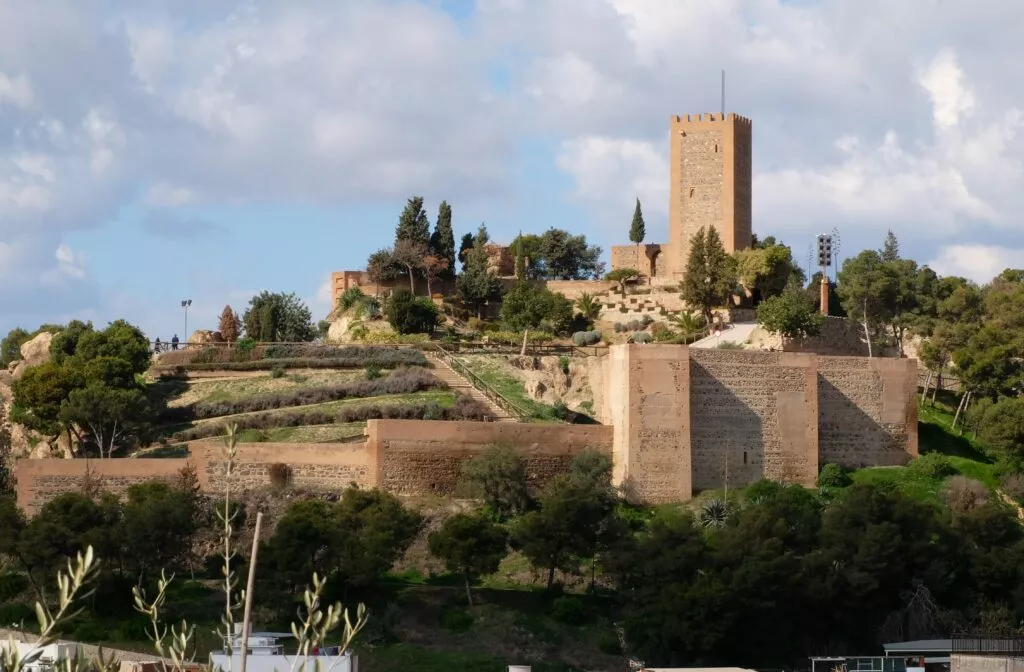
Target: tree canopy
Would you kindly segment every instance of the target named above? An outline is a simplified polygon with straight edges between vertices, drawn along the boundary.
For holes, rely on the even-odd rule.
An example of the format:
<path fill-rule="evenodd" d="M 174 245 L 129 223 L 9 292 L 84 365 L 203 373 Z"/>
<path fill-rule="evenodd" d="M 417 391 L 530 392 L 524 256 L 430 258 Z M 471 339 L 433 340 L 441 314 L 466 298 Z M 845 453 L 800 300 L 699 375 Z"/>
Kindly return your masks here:
<path fill-rule="evenodd" d="M 707 324 L 711 324 L 713 308 L 724 306 L 735 286 L 735 270 L 731 259 L 726 253 L 717 230 L 713 227 L 702 227 L 696 232 L 690 242 L 690 247 L 682 289 L 682 297 L 685 302 L 702 313 Z"/>
<path fill-rule="evenodd" d="M 318 331 L 312 321 L 311 312 L 304 302 L 294 293 L 272 293 L 265 290 L 252 298 L 242 318 L 247 337 L 258 342 L 302 342 L 315 340 Z"/>
<path fill-rule="evenodd" d="M 530 234 L 522 234 L 513 241 L 512 248 L 521 251 L 527 262 L 527 276 L 532 279 L 559 280 L 599 279 L 604 274 L 605 264 L 601 260 L 602 248 L 588 244 L 585 235 L 573 235 L 564 230 L 552 228 L 540 235 Z"/>

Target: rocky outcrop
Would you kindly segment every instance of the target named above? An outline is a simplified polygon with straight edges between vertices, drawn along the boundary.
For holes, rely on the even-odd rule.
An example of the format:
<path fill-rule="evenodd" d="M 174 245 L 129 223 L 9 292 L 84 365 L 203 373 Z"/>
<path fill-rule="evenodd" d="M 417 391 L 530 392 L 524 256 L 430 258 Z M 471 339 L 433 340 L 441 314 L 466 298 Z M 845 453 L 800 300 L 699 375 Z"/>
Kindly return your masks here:
<path fill-rule="evenodd" d="M 578 358 L 551 356 L 508 356 L 508 362 L 516 374 L 522 381 L 527 392 L 534 399 L 550 404 L 561 401 L 574 410 L 581 410 L 581 404 L 594 401 L 589 382 L 589 372 L 587 362 Z"/>
<path fill-rule="evenodd" d="M 50 358 L 50 345 L 54 335 L 49 332 L 42 332 L 23 344 L 20 349 L 21 359 L 11 364 L 9 370 L 14 380 L 20 379 L 28 368 L 48 362 Z"/>
<path fill-rule="evenodd" d="M 221 332 L 208 330 L 197 330 L 189 337 L 187 343 L 192 344 L 220 343 L 224 342 Z"/>

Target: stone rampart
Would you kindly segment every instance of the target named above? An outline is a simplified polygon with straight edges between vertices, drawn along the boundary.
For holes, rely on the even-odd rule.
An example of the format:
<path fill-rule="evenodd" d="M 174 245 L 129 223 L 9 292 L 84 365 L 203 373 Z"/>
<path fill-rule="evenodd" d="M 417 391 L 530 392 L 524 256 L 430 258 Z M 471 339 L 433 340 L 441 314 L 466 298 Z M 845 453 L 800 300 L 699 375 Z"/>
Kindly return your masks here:
<path fill-rule="evenodd" d="M 813 486 L 821 463 L 834 462 L 852 467 L 904 464 L 917 454 L 916 362 L 912 360 L 847 357 L 821 357 L 808 353 L 689 349 L 685 345 L 612 345 L 607 356 L 591 362 L 590 377 L 596 412 L 600 421 L 614 426 L 612 451 L 616 483 L 625 482 L 637 500 L 657 503 L 690 499 L 693 491 L 746 485 L 763 478 Z"/>
<path fill-rule="evenodd" d="M 88 481 L 95 486 L 119 496 L 125 494 L 130 486 L 154 480 L 174 480 L 188 463 L 188 459 L 107 459 L 99 460 L 46 458 L 42 459 L 23 459 L 16 462 L 14 472 L 17 482 L 16 491 L 18 504 L 29 515 L 35 514 L 47 501 L 65 492 L 81 492 Z"/>
<path fill-rule="evenodd" d="M 462 463 L 494 445 L 504 445 L 515 449 L 525 461 L 528 480 L 534 485 L 542 485 L 556 475 L 566 471 L 573 457 L 585 447 L 611 453 L 612 427 L 596 425 L 547 425 L 543 424 L 378 420 L 369 422 L 367 430 L 367 447 L 377 471 L 377 486 L 399 495 L 450 494 L 455 491 Z"/>
<path fill-rule="evenodd" d="M 361 487 L 372 487 L 376 484 L 374 470 L 365 443 L 252 443 L 237 445 L 233 483 L 241 490 L 257 489 L 270 484 L 269 470 L 273 464 L 287 464 L 291 469 L 291 484 L 309 490 L 337 490 L 353 483 Z M 190 458 L 197 470 L 201 488 L 205 491 L 219 491 L 223 489 L 223 477 L 226 466 L 223 443 L 218 440 L 193 444 L 190 449 Z"/>

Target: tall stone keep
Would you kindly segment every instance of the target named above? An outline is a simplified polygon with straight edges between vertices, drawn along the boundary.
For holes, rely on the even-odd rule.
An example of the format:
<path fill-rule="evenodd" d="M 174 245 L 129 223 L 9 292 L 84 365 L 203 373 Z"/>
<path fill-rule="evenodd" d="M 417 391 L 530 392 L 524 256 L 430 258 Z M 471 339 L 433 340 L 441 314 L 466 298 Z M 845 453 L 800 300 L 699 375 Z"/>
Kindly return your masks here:
<path fill-rule="evenodd" d="M 751 194 L 752 184 L 752 122 L 748 119 L 730 112 L 725 118 L 720 114 L 674 116 L 670 117 L 670 145 L 671 149 L 669 223 L 671 260 L 670 265 L 672 277 L 680 281 L 684 275 L 692 237 L 699 229 L 710 225 L 717 229 L 727 253 L 750 247 L 752 230 Z"/>

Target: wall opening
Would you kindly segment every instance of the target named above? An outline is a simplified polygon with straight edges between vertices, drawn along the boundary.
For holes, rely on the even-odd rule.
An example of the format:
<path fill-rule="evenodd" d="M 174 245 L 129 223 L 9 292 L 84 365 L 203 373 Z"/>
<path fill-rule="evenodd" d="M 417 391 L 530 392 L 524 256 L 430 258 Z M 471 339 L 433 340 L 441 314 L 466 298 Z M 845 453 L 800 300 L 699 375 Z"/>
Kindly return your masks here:
<path fill-rule="evenodd" d="M 657 276 L 657 271 L 658 259 L 661 253 L 660 251 L 656 251 L 651 255 L 650 262 L 650 268 L 649 277 L 653 278 Z"/>
<path fill-rule="evenodd" d="M 747 451 L 743 451 L 743 464 L 746 465 L 748 464 L 748 455 Z"/>

